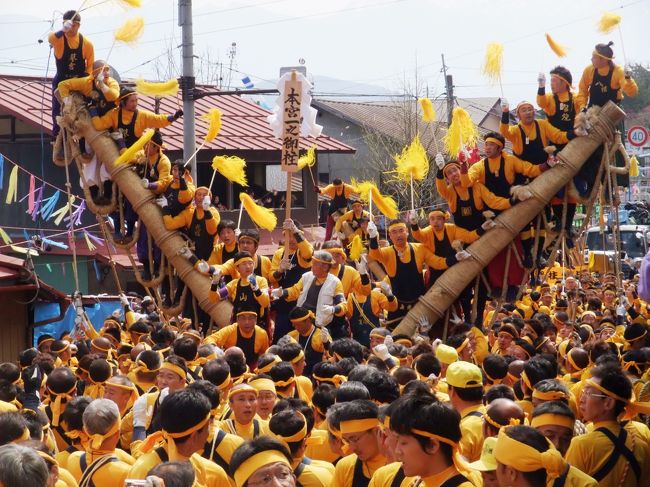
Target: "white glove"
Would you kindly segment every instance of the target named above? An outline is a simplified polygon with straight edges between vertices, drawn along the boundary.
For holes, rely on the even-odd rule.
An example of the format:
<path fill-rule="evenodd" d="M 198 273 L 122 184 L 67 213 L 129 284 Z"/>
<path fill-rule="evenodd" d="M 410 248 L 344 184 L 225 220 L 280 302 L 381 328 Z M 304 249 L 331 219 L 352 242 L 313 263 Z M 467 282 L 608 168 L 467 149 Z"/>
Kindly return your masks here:
<path fill-rule="evenodd" d="M 427 334 L 431 328 L 433 326 L 432 325 L 426 317 L 422 316 L 417 320 L 419 334 L 420 333 L 423 334 Z"/>
<path fill-rule="evenodd" d="M 437 153 L 435 157 L 435 161 L 436 165 L 439 169 L 442 169 L 443 168 L 445 164 L 445 160 L 443 155 L 441 153 Z"/>
<path fill-rule="evenodd" d="M 293 233 L 296 233 L 298 230 L 295 224 L 292 219 L 286 219 L 283 223 L 283 230 L 289 230 Z"/>
<path fill-rule="evenodd" d="M 67 106 L 70 102 L 70 96 L 67 96 L 63 98 L 63 106 Z"/>
<path fill-rule="evenodd" d="M 388 283 L 384 281 L 380 282 L 380 288 L 383 294 L 389 297 L 393 296 L 392 289 L 389 283 Z"/>
<path fill-rule="evenodd" d="M 409 210 L 408 213 L 408 220 L 411 225 L 417 225 L 419 220 L 417 213 L 415 210 Z"/>
<path fill-rule="evenodd" d="M 95 84 L 98 89 L 104 93 L 108 92 L 109 90 L 109 88 L 103 80 L 104 79 L 99 78 L 95 80 Z"/>
<path fill-rule="evenodd" d="M 556 156 L 550 155 L 547 160 L 546 162 L 548 166 L 552 168 L 556 166 L 560 161 Z"/>
<path fill-rule="evenodd" d="M 203 198 L 202 205 L 202 210 L 206 212 L 210 210 L 211 205 L 211 201 L 209 195 L 207 195 Z"/>
<path fill-rule="evenodd" d="M 509 104 L 507 100 L 508 99 L 502 98 L 501 101 L 501 106 L 502 112 L 508 112 L 509 110 Z"/>
<path fill-rule="evenodd" d="M 201 260 L 196 263 L 196 268 L 200 273 L 204 274 L 208 274 L 210 270 L 210 266 L 206 261 L 202 260 Z"/>
<path fill-rule="evenodd" d="M 187 246 L 183 246 L 177 251 L 177 255 L 181 256 L 187 259 L 190 259 L 192 256 L 192 251 Z"/>
<path fill-rule="evenodd" d="M 286 272 L 291 270 L 294 266 L 289 258 L 283 258 L 280 262 L 278 270 L 281 272 Z"/>
<path fill-rule="evenodd" d="M 632 74 L 633 74 L 631 69 L 627 68 L 625 68 L 624 73 L 625 78 L 632 78 Z"/>
<path fill-rule="evenodd" d="M 324 344 L 329 342 L 333 340 L 332 339 L 331 335 L 326 327 L 321 327 L 320 330 L 320 334 L 321 342 Z"/>
<path fill-rule="evenodd" d="M 70 31 L 73 26 L 73 24 L 72 20 L 68 19 L 69 20 L 65 20 L 63 24 L 63 31 L 66 32 Z"/>
<path fill-rule="evenodd" d="M 321 313 L 320 314 L 324 317 L 329 317 L 335 314 L 335 306 L 327 305 L 323 305 L 320 309 Z"/>
<path fill-rule="evenodd" d="M 155 476 L 147 476 L 145 480 L 145 482 L 144 487 L 165 487 L 165 484 L 163 479 L 159 477 Z"/>
<path fill-rule="evenodd" d="M 379 234 L 378 231 L 376 224 L 372 221 L 369 221 L 367 227 L 367 231 L 370 238 L 377 238 Z"/>
<path fill-rule="evenodd" d="M 236 228 L 234 231 L 234 233 L 237 239 L 241 234 L 241 230 L 240 228 Z"/>
<path fill-rule="evenodd" d="M 142 427 L 146 426 L 147 412 L 147 398 L 144 396 L 140 396 L 135 402 L 132 409 L 133 413 L 133 427 Z"/>
<path fill-rule="evenodd" d="M 394 342 L 392 335 L 387 335 L 384 340 L 383 344 L 387 347 L 391 346 L 395 343 Z"/>
<path fill-rule="evenodd" d="M 123 135 L 121 131 L 122 130 L 116 130 L 111 132 L 110 131 L 110 135 L 113 140 L 117 141 L 123 139 Z"/>
<path fill-rule="evenodd" d="M 342 232 L 337 232 L 336 234 L 336 238 L 341 241 L 345 240 L 346 237 L 344 233 Z"/>
<path fill-rule="evenodd" d="M 373 353 L 383 361 L 387 361 L 391 358 L 390 354 L 389 354 L 387 345 L 384 344 L 380 344 L 373 348 Z"/>
<path fill-rule="evenodd" d="M 120 294 L 119 297 L 120 297 L 120 301 L 123 306 L 127 306 L 129 305 L 129 301 L 127 297 L 123 294 Z"/>
<path fill-rule="evenodd" d="M 368 273 L 367 263 L 363 257 L 363 255 L 356 265 L 356 268 L 359 273 L 360 274 L 364 275 Z"/>
<path fill-rule="evenodd" d="M 271 295 L 274 299 L 278 299 L 282 298 L 283 294 L 283 289 L 281 288 L 276 288 L 271 291 Z"/>
<path fill-rule="evenodd" d="M 209 274 L 211 274 L 212 278 L 213 281 L 217 281 L 221 278 L 222 272 L 220 268 L 216 266 L 210 266 Z"/>
<path fill-rule="evenodd" d="M 616 312 L 617 316 L 625 316 L 626 312 L 626 309 L 624 305 L 623 304 L 619 304 L 616 309 Z"/>
<path fill-rule="evenodd" d="M 434 340 L 432 344 L 432 351 L 435 352 L 440 344 L 442 343 L 441 339 L 438 338 Z"/>
<path fill-rule="evenodd" d="M 537 82 L 538 80 L 539 87 L 545 87 L 546 81 L 546 77 L 544 73 L 542 72 L 541 71 L 538 75 Z"/>
<path fill-rule="evenodd" d="M 248 281 L 251 286 L 251 288 L 253 291 L 257 291 L 259 288 L 256 277 L 254 274 L 252 274 L 248 276 Z"/>
<path fill-rule="evenodd" d="M 467 259 L 471 258 L 471 254 L 466 250 L 462 250 L 458 252 L 457 252 L 455 256 L 456 258 L 459 262 Z"/>
<path fill-rule="evenodd" d="M 355 220 L 353 220 L 350 222 L 350 226 L 354 229 L 357 229 L 359 227 L 359 223 Z"/>
<path fill-rule="evenodd" d="M 163 195 L 160 196 L 160 197 L 156 199 L 156 203 L 159 207 L 164 208 L 168 206 L 168 203 L 167 198 Z"/>
<path fill-rule="evenodd" d="M 482 229 L 486 231 L 488 231 L 497 226 L 493 219 L 487 219 L 481 226 Z"/>
<path fill-rule="evenodd" d="M 146 189 L 148 189 L 149 185 L 149 180 L 146 178 L 142 178 L 141 180 L 143 188 Z"/>

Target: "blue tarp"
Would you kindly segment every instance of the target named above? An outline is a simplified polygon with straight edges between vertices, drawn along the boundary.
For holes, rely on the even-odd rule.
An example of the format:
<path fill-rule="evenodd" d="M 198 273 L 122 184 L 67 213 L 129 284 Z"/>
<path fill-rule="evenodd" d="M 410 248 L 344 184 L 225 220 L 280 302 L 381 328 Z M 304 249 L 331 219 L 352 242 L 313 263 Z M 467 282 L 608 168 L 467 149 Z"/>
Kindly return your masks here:
<path fill-rule="evenodd" d="M 34 347 L 39 337 L 45 334 L 58 338 L 65 332 L 73 331 L 74 325 L 74 320 L 76 315 L 74 306 L 69 306 L 63 319 L 43 326 L 36 327 L 34 331 Z M 104 319 L 112 314 L 116 309 L 121 309 L 121 305 L 118 299 L 97 302 L 93 305 L 86 305 L 85 310 L 88 317 L 92 323 L 95 329 L 99 330 L 103 324 Z M 35 320 L 36 322 L 57 316 L 61 312 L 58 303 L 38 303 L 35 308 Z"/>

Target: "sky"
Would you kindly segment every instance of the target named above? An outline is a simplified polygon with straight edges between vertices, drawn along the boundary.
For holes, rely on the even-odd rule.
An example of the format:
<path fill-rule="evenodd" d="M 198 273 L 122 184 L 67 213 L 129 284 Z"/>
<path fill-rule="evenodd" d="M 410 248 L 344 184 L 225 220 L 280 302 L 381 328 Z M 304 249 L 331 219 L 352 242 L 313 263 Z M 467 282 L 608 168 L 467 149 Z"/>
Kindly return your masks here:
<path fill-rule="evenodd" d="M 561 63 L 572 71 L 576 88 L 582 70 L 588 65 L 595 43 L 613 41 L 617 61 L 650 64 L 650 29 L 650 0 L 466 0 L 239 0 L 223 1 L 193 0 L 193 13 L 196 66 L 200 79 L 214 78 L 217 72 L 231 88 L 243 88 L 241 78 L 248 75 L 258 88 L 272 86 L 278 78 L 280 67 L 296 65 L 303 59 L 310 77 L 315 78 L 315 93 L 327 93 L 330 99 L 342 94 L 366 95 L 386 91 L 397 94 L 418 92 L 433 98 L 442 96 L 445 90 L 441 54 L 454 81 L 456 95 L 463 98 L 504 96 L 512 104 L 535 97 L 538 73 Z M 105 59 L 110 50 L 109 62 L 126 78 L 160 79 L 180 75 L 180 29 L 178 25 L 178 0 L 143 0 L 141 9 L 126 8 L 119 0 L 80 0 L 73 1 L 25 0 L 13 2 L 3 0 L 0 22 L 4 41 L 0 46 L 0 73 L 39 76 L 54 73 L 54 60 L 50 57 L 46 36 L 53 20 L 55 30 L 60 28 L 62 11 L 82 8 L 81 32 L 94 42 L 96 58 Z M 502 84 L 491 84 L 481 71 L 486 47 L 491 42 L 500 42 L 504 46 Z M 145 32 L 137 44 L 131 46 L 116 44 L 111 51 L 114 30 L 135 14 L 145 18 Z M 598 19 L 607 10 L 622 16 L 621 28 L 607 35 L 600 34 L 596 27 Z M 552 53 L 543 37 L 546 32 L 570 51 L 562 60 Z M 229 55 L 232 43 L 236 43 L 236 53 L 231 62 Z"/>

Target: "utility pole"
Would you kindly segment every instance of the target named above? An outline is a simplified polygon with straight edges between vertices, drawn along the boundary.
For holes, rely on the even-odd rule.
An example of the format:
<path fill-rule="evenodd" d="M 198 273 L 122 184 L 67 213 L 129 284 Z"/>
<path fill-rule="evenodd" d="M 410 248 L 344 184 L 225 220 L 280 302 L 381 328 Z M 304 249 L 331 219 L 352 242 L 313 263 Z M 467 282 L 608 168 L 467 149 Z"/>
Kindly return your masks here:
<path fill-rule="evenodd" d="M 444 54 L 441 54 L 442 62 L 442 67 L 443 73 L 445 77 L 446 88 L 447 102 L 447 114 L 448 126 L 450 126 L 452 121 L 452 114 L 454 106 L 453 82 L 452 75 L 447 73 L 447 68 L 445 63 Z"/>
<path fill-rule="evenodd" d="M 195 152 L 195 115 L 193 99 L 193 94 L 195 86 L 193 44 L 192 15 L 192 0 L 179 0 L 179 25 L 182 30 L 182 74 L 180 86 L 182 90 L 183 108 L 183 157 L 186 161 Z M 190 162 L 191 173 L 194 181 L 198 181 L 197 173 L 196 155 Z"/>

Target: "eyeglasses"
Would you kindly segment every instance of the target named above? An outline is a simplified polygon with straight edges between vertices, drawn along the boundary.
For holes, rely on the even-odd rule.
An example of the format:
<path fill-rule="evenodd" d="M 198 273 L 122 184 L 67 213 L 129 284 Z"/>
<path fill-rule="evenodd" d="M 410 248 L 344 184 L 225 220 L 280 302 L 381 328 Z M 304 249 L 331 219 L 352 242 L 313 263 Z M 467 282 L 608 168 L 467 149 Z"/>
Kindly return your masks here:
<path fill-rule="evenodd" d="M 371 433 L 372 430 L 368 430 L 366 431 L 361 433 L 355 436 L 347 436 L 343 439 L 346 443 L 351 444 L 357 444 L 362 439 L 365 434 Z"/>
<path fill-rule="evenodd" d="M 608 398 L 609 396 L 602 394 L 596 393 L 591 389 L 584 389 L 582 395 L 586 397 L 595 397 Z"/>
<path fill-rule="evenodd" d="M 260 478 L 256 479 L 250 479 L 247 483 L 247 485 L 252 486 L 263 486 L 261 487 L 272 485 L 274 479 L 276 479 L 279 483 L 284 484 L 288 482 L 293 476 L 293 472 L 289 469 L 285 467 L 279 467 L 273 471 L 269 471 L 262 474 Z"/>

